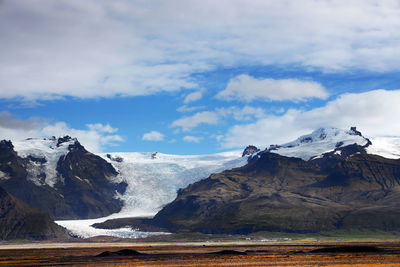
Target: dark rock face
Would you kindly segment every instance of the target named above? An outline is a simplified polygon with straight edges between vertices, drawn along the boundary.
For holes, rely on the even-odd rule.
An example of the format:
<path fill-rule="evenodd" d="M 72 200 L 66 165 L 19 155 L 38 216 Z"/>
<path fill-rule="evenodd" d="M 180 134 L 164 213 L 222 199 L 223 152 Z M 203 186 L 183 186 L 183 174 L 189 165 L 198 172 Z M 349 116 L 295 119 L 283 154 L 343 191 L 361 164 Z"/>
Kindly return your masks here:
<path fill-rule="evenodd" d="M 352 134 L 362 136 L 361 132 L 360 132 L 355 128 L 357 127 L 351 127 L 350 130 L 354 133 Z"/>
<path fill-rule="evenodd" d="M 329 152 L 325 153 L 320 157 L 315 157 L 310 159 L 309 161 L 313 163 L 319 167 L 319 168 L 324 169 L 334 166 L 341 161 L 346 159 L 353 155 L 358 154 L 366 154 L 366 148 L 372 143 L 368 140 L 367 144 L 363 146 L 357 145 L 359 144 L 354 144 L 342 147 L 340 143 L 335 145 L 337 146 L 336 147 L 334 151 Z"/>
<path fill-rule="evenodd" d="M 124 182 L 116 183 L 109 181 L 118 174 L 111 165 L 101 158 L 87 151 L 76 141 L 68 147 L 69 152 L 65 157 L 61 157 L 57 164 L 57 171 L 62 179 L 52 187 L 45 183 L 38 185 L 28 178 L 27 166 L 33 162 L 37 164 L 45 163 L 45 159 L 31 158 L 20 158 L 13 149 L 11 142 L 7 141 L 0 141 L 0 169 L 1 173 L 4 177 L 0 179 L 0 185 L 13 195 L 24 202 L 37 209 L 48 212 L 56 219 L 80 219 L 102 217 L 118 211 L 122 208 L 122 202 L 114 197 L 117 192 L 123 193 L 127 185 Z M 72 140 L 69 136 L 58 140 L 57 144 Z M 46 174 L 43 173 L 43 180 Z"/>
<path fill-rule="evenodd" d="M 55 186 L 58 190 L 63 195 L 67 205 L 71 207 L 73 213 L 79 218 L 92 218 L 105 216 L 119 211 L 122 206 L 122 202 L 114 198 L 115 192 L 124 193 L 127 185 L 124 183 L 117 184 L 111 183 L 107 177 L 112 177 L 118 174 L 115 169 L 111 165 L 101 158 L 85 150 L 83 146 L 78 143 L 80 142 L 76 142 L 68 148 L 70 152 L 64 157 L 61 157 L 57 164 L 57 171 L 64 179 L 64 183 L 59 183 Z"/>
<path fill-rule="evenodd" d="M 378 229 L 388 231 L 400 229 L 400 160 L 393 160 L 366 154 L 356 154 L 332 167 L 322 170 L 314 164 L 297 158 L 290 158 L 271 153 L 262 153 L 259 159 L 242 167 L 212 175 L 208 178 L 193 184 L 179 191 L 177 198 L 158 213 L 153 222 L 172 231 L 197 231 L 205 233 L 246 233 L 260 231 L 314 232 L 341 229 Z"/>
<path fill-rule="evenodd" d="M 3 189 L 0 186 L 0 240 L 25 239 L 42 240 L 56 238 L 67 238 L 68 235 L 65 229 L 53 222 L 48 214 L 29 207 L 17 199 L 10 195 Z"/>
<path fill-rule="evenodd" d="M 250 145 L 248 146 L 244 149 L 244 150 L 242 154 L 242 157 L 249 155 L 252 155 L 260 151 L 261 150 L 256 147 L 257 146 Z"/>

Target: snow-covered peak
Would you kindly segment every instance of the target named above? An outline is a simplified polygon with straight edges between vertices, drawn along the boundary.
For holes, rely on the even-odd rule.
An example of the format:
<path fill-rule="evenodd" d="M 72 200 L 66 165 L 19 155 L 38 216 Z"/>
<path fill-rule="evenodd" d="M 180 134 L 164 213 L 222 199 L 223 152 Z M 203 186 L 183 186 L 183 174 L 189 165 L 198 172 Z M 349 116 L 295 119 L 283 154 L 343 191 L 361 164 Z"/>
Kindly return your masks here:
<path fill-rule="evenodd" d="M 31 138 L 20 141 L 13 141 L 14 148 L 20 157 L 26 157 L 30 155 L 37 157 L 51 153 L 63 152 L 68 152 L 69 145 L 73 145 L 77 140 L 76 138 L 72 138 L 68 136 L 57 138 L 53 137 L 48 139 L 44 138 L 45 139 Z"/>
<path fill-rule="evenodd" d="M 57 138 L 53 137 L 48 139 L 36 139 L 30 138 L 25 140 L 13 142 L 14 149 L 21 158 L 30 158 L 29 164 L 27 167 L 28 175 L 28 179 L 38 185 L 42 185 L 46 184 L 52 187 L 56 184 L 59 178 L 56 168 L 59 158 L 69 153 L 69 146 L 74 144 L 77 142 L 77 138 L 72 138 L 68 136 Z M 43 180 L 42 174 L 46 174 Z"/>
<path fill-rule="evenodd" d="M 342 130 L 337 128 L 330 127 L 326 128 L 320 128 L 308 135 L 304 135 L 291 142 L 281 145 L 271 145 L 268 151 L 285 156 L 302 158 L 304 160 L 308 160 L 313 157 L 321 155 L 324 153 L 332 151 L 339 147 L 355 144 L 362 146 L 366 146 L 369 142 L 368 138 L 363 137 L 359 131 L 354 126 L 349 130 Z"/>

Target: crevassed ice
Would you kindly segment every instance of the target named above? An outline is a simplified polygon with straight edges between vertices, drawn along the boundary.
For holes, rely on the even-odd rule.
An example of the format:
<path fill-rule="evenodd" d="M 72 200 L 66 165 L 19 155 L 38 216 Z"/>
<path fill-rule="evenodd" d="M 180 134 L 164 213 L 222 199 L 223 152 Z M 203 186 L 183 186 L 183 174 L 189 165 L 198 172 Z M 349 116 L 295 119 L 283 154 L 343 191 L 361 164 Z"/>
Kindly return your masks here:
<path fill-rule="evenodd" d="M 192 183 L 208 177 L 210 174 L 233 168 L 242 166 L 247 163 L 247 157 L 241 157 L 241 150 L 208 155 L 172 155 L 160 153 L 141 153 L 137 152 L 127 153 L 108 153 L 113 158 L 121 158 L 123 162 L 118 162 L 110 159 L 104 154 L 100 155 L 113 165 L 119 173 L 119 177 L 128 184 L 126 191 L 120 198 L 124 201 L 124 205 L 118 217 L 144 216 L 153 216 L 165 205 L 175 199 L 179 188 L 183 188 Z"/>
<path fill-rule="evenodd" d="M 197 181 L 207 177 L 212 173 L 245 165 L 247 162 L 247 157 L 241 157 L 241 151 L 234 151 L 209 155 L 191 156 L 171 155 L 160 153 L 155 154 L 151 153 L 107 153 L 113 158 L 122 158 L 122 162 L 118 162 L 110 159 L 104 154 L 100 155 L 114 166 L 120 174 L 118 180 L 126 181 L 128 185 L 125 193 L 120 197 L 124 202 L 124 206 L 121 212 L 102 218 L 86 220 L 55 221 L 60 225 L 66 228 L 72 233 L 78 236 L 86 238 L 102 235 L 112 236 L 124 238 L 137 238 L 169 233 L 151 232 L 142 232 L 126 227 L 112 230 L 92 228 L 92 224 L 106 221 L 108 219 L 112 219 L 126 217 L 152 217 L 166 204 L 174 200 L 177 194 L 177 190 Z"/>

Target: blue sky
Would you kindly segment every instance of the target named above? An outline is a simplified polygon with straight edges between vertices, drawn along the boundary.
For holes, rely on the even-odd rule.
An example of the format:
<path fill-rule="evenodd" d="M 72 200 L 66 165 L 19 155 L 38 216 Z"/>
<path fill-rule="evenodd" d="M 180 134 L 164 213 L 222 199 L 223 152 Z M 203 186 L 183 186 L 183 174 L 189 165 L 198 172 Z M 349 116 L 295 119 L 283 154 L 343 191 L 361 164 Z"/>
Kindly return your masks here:
<path fill-rule="evenodd" d="M 153 151 L 182 154 L 202 154 L 242 148 L 248 144 L 264 147 L 290 141 L 319 127 L 330 126 L 345 128 L 356 126 L 367 136 L 400 136 L 400 19 L 400 5 L 398 1 L 273 1 L 100 1 L 5 0 L 0 2 L 0 104 L 0 138 L 15 140 L 31 137 L 46 137 L 66 134 L 77 137 L 90 151 Z"/>

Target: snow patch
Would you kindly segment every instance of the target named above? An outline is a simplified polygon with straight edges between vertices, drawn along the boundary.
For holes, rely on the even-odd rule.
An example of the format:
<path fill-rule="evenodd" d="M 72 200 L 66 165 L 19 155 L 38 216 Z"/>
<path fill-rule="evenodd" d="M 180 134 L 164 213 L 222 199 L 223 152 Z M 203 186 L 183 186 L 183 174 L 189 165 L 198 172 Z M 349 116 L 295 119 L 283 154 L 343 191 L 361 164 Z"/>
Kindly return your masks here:
<path fill-rule="evenodd" d="M 5 173 L 1 171 L 0 172 L 0 180 L 7 180 L 11 178 Z"/>
<path fill-rule="evenodd" d="M 68 147 L 75 143 L 76 139 L 72 139 L 68 141 L 61 143 L 57 146 L 58 140 L 59 139 L 53 138 L 51 139 L 28 139 L 26 140 L 13 142 L 14 149 L 20 157 L 25 158 L 29 157 L 29 156 L 40 159 L 45 159 L 45 162 L 37 162 L 30 160 L 27 167 L 28 175 L 28 179 L 30 180 L 39 186 L 47 184 L 52 187 L 62 179 L 58 174 L 56 169 L 59 158 L 65 155 L 69 152 Z"/>

